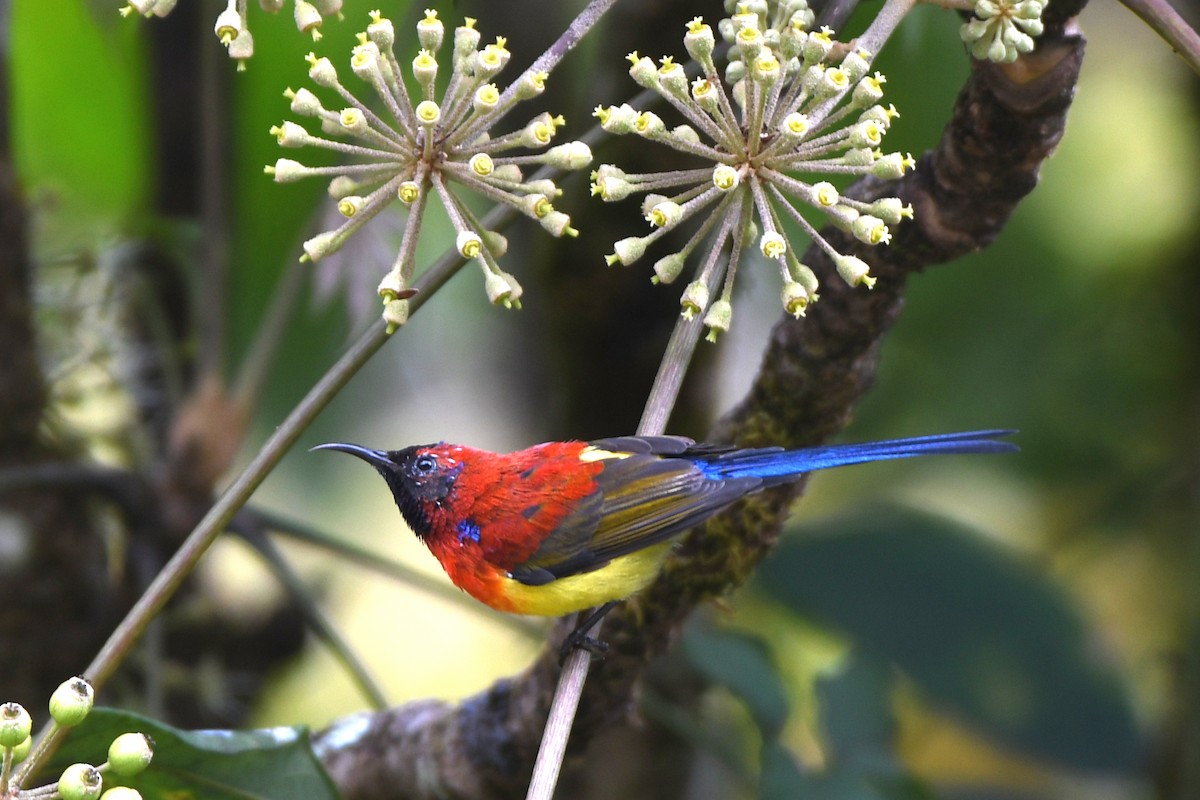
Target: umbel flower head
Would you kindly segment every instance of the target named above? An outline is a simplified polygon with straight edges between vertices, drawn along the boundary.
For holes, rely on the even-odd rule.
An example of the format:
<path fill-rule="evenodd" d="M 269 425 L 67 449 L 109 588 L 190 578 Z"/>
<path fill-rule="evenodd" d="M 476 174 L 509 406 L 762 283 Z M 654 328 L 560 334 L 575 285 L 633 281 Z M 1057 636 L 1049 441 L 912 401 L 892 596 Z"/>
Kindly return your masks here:
<path fill-rule="evenodd" d="M 225 8 L 217 17 L 214 28 L 215 34 L 228 51 L 229 57 L 238 61 L 238 70 L 244 70 L 246 61 L 254 54 L 254 44 L 247 20 L 248 0 L 228 0 Z M 342 17 L 343 0 L 292 0 L 295 23 L 300 32 L 310 33 L 314 40 L 321 39 L 320 28 L 325 18 L 332 16 Z M 178 0 L 129 0 L 119 13 L 125 16 L 136 14 L 146 17 L 166 17 L 174 8 Z M 259 5 L 265 12 L 276 13 L 287 4 L 286 0 L 259 0 Z"/>
<path fill-rule="evenodd" d="M 818 280 L 812 269 L 800 261 L 787 230 L 795 225 L 831 256 L 841 277 L 851 285 L 874 285 L 867 264 L 856 256 L 839 254 L 796 207 L 805 204 L 867 244 L 888 244 L 892 227 L 913 212 L 894 197 L 867 203 L 844 197 L 824 176 L 867 175 L 896 179 L 914 164 L 911 156 L 882 152 L 879 144 L 898 112 L 881 104 L 884 76 L 870 71 L 871 54 L 836 42 L 828 28 L 809 32 L 814 17 L 804 0 L 738 2 L 735 14 L 719 23 L 718 31 L 731 45 L 723 81 L 714 62 L 715 35 L 699 16 L 686 25 L 685 49 L 702 71 L 693 81 L 671 56 L 658 61 L 632 53 L 630 75 L 642 86 L 658 92 L 686 121 L 670 128 L 657 114 L 623 105 L 596 109 L 603 127 L 613 133 L 634 134 L 695 157 L 705 163 L 691 170 L 632 174 L 606 163 L 593 172 L 592 192 L 608 202 L 645 191 L 641 210 L 653 229 L 650 235 L 619 240 L 607 263 L 631 264 L 668 230 L 694 217 L 701 222 L 683 248 L 656 261 L 653 281 L 670 283 L 679 276 L 689 255 L 708 237 L 707 251 L 680 301 L 685 318 L 702 313 L 712 341 L 730 326 L 733 279 L 746 248 L 756 243 L 762 255 L 777 264 L 783 283 L 782 305 L 798 318 L 818 296 Z M 728 240 L 729 258 L 719 257 Z"/>
<path fill-rule="evenodd" d="M 378 114 L 343 86 L 330 59 L 308 55 L 310 79 L 319 87 L 337 95 L 342 108 L 329 108 L 309 89 L 286 91 L 293 113 L 319 121 L 324 136 L 312 134 L 296 122 L 285 122 L 270 129 L 284 148 L 314 146 L 354 157 L 359 164 L 310 168 L 285 157 L 265 169 L 279 183 L 315 176 L 331 178 L 329 190 L 346 222 L 305 242 L 303 260 L 315 261 L 338 250 L 360 227 L 395 200 L 409 209 L 401 248 L 390 271 L 378 286 L 389 331 L 406 322 L 417 239 L 429 195 L 436 195 L 457 232 L 456 243 L 459 253 L 480 265 L 489 301 L 509 307 L 520 307 L 521 285 L 496 263 L 506 250 L 506 240 L 497 232 L 486 230 L 455 191 L 462 186 L 494 202 L 504 203 L 533 219 L 554 236 L 577 235 L 567 215 L 555 209 L 551 201 L 561 193 L 552 180 L 526 180 L 521 167 L 544 164 L 562 169 L 580 169 L 591 163 L 590 149 L 580 141 L 549 146 L 564 119 L 542 112 L 516 131 L 494 136 L 487 131 L 519 102 L 541 95 L 548 74 L 528 69 L 502 92 L 493 81 L 510 59 L 503 36 L 480 48 L 481 37 L 470 18 L 452 34 L 451 73 L 439 102 L 436 91 L 444 29 L 435 11 L 428 10 L 416 27 L 421 50 L 404 68 L 395 55 L 393 24 L 375 10 L 350 59 L 351 71 L 377 95 L 384 109 Z M 418 89 L 411 95 L 405 84 L 405 73 L 411 71 Z M 540 151 L 513 155 L 513 150 Z"/>
<path fill-rule="evenodd" d="M 1044 27 L 1040 17 L 1048 0 L 976 0 L 974 7 L 974 17 L 960 27 L 960 36 L 970 49 L 972 56 L 979 60 L 986 59 L 996 63 L 1012 63 L 1019 55 L 1031 52 L 1034 48 L 1033 37 L 1041 35 Z"/>

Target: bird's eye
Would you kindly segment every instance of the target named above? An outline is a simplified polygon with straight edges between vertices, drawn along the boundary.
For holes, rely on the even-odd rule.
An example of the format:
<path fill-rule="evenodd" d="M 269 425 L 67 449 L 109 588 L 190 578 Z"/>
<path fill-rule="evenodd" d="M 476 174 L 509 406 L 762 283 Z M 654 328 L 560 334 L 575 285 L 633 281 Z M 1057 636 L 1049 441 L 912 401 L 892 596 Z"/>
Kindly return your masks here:
<path fill-rule="evenodd" d="M 437 466 L 437 459 L 432 455 L 426 454 L 418 457 L 414 463 L 414 469 L 417 474 L 426 474 L 435 470 Z"/>

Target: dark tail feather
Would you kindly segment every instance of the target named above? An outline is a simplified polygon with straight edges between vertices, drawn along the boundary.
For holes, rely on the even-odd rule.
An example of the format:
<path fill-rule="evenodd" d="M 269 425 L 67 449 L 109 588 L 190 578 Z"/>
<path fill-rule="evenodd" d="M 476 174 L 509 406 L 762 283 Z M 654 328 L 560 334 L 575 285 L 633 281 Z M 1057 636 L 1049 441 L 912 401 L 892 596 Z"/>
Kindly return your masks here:
<path fill-rule="evenodd" d="M 760 477 L 769 485 L 784 482 L 803 473 L 840 466 L 882 460 L 937 454 L 996 453 L 1018 451 L 1017 445 L 997 439 L 1014 434 L 1016 430 L 999 429 L 956 433 L 843 445 L 824 446 L 790 451 L 768 449 L 735 451 L 724 455 L 696 461 L 710 478 Z"/>

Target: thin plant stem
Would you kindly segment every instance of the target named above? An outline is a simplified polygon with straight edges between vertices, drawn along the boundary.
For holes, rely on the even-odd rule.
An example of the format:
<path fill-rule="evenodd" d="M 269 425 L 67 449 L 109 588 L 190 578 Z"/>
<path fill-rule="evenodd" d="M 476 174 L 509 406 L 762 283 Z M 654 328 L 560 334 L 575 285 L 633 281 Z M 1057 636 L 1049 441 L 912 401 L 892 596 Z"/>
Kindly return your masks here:
<path fill-rule="evenodd" d="M 302 612 L 309 626 L 324 643 L 349 674 L 360 691 L 377 711 L 388 708 L 387 698 L 382 688 L 334 624 L 314 600 L 304 582 L 288 562 L 277 546 L 266 536 L 260 533 L 252 533 L 246 539 L 268 564 Z"/>
<path fill-rule="evenodd" d="M 248 353 L 243 359 L 233 383 L 232 394 L 238 407 L 248 410 L 254 407 L 264 385 L 279 347 L 282 343 L 303 284 L 306 280 L 293 275 L 283 274 L 279 279 L 276 289 L 272 292 L 268 307 L 250 345 Z"/>
<path fill-rule="evenodd" d="M 1175 50 L 1196 73 L 1200 75 L 1200 36 L 1167 0 L 1122 0 L 1123 4 L 1148 25 Z"/>
<path fill-rule="evenodd" d="M 443 580 L 435 578 L 404 563 L 390 559 L 353 543 L 336 538 L 299 521 L 285 518 L 275 513 L 256 508 L 244 508 L 234 519 L 231 527 L 261 529 L 326 551 L 346 560 L 476 613 L 487 613 L 486 607 Z M 489 618 L 527 639 L 540 639 L 544 637 L 544 627 L 527 617 L 491 613 Z"/>
<path fill-rule="evenodd" d="M 566 658 L 554 695 L 527 794 L 527 800 L 550 800 L 554 793 L 574 719 L 590 667 L 591 654 L 583 649 L 576 649 Z M 658 435 L 664 432 L 696 345 L 703 329 L 702 314 L 690 318 L 680 317 L 672 333 L 637 430 L 637 435 Z M 602 619 L 590 630 L 590 635 L 598 636 Z"/>
<path fill-rule="evenodd" d="M 203 279 L 197 288 L 204 313 L 198 317 L 199 341 L 199 366 L 202 376 L 222 378 L 226 365 L 229 292 L 229 193 L 230 175 L 228 165 L 229 92 L 225 83 L 227 60 L 218 56 L 215 48 L 203 45 L 200 69 L 200 105 L 199 156 L 200 160 L 199 195 L 201 223 L 205 232 L 200 249 L 200 264 Z"/>
<path fill-rule="evenodd" d="M 560 37 L 541 55 L 532 63 L 518 79 L 513 81 L 503 92 L 497 106 L 504 109 L 509 99 L 517 90 L 522 78 L 526 75 L 533 75 L 540 72 L 551 72 L 566 54 L 574 48 L 588 31 L 597 24 L 607 11 L 615 4 L 616 0 L 592 0 L 576 17 Z"/>
<path fill-rule="evenodd" d="M 919 0 L 887 0 L 874 18 L 864 33 L 855 39 L 855 44 L 871 54 L 873 58 L 879 54 L 887 40 Z"/>

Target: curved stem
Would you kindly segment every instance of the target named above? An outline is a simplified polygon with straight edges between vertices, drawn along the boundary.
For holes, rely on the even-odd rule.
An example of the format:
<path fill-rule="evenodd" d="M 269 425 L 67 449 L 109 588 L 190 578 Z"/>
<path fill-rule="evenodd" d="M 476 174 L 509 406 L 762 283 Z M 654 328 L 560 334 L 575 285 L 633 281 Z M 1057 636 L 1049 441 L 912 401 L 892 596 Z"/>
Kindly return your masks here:
<path fill-rule="evenodd" d="M 335 556 L 414 588 L 473 613 L 485 613 L 485 607 L 444 580 L 438 579 L 404 563 L 392 560 L 353 543 L 335 538 L 306 524 L 263 509 L 249 507 L 241 510 L 230 525 L 233 531 L 243 527 L 249 530 L 258 529 L 321 549 Z M 524 638 L 540 642 L 545 639 L 545 627 L 524 616 L 488 614 L 489 620 L 502 625 Z M 0 471 L 0 483 L 4 472 Z"/>
<path fill-rule="evenodd" d="M 303 579 L 292 567 L 277 546 L 261 531 L 247 533 L 245 539 L 260 555 L 301 611 L 308 626 L 326 646 L 334 657 L 350 675 L 352 681 L 376 711 L 389 707 L 387 697 L 382 687 L 346 639 L 313 598 Z"/>
<path fill-rule="evenodd" d="M 1174 8 L 1165 0 L 1122 0 L 1123 4 L 1146 23 L 1175 50 L 1196 73 L 1200 75 L 1200 36 Z"/>
<path fill-rule="evenodd" d="M 883 6 L 863 34 L 856 38 L 855 44 L 870 53 L 873 58 L 879 54 L 887 40 L 907 14 L 916 6 L 917 0 L 886 0 Z"/>

